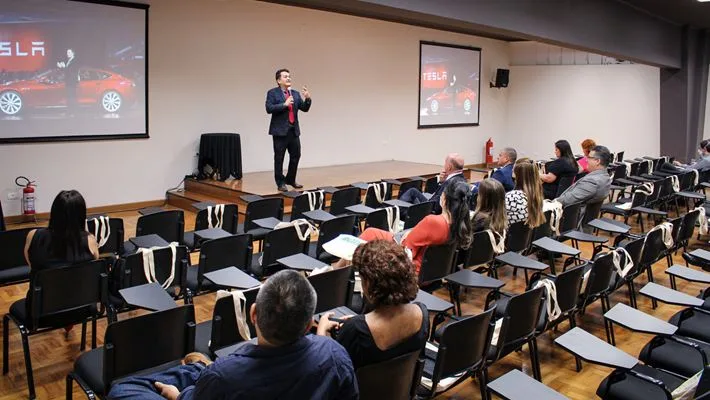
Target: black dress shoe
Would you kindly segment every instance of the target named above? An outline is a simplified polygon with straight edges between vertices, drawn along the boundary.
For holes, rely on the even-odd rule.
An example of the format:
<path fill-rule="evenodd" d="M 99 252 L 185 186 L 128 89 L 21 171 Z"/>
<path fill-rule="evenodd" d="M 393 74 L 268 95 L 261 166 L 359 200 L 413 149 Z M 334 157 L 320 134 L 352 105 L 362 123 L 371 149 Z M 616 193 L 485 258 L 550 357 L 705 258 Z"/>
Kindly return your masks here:
<path fill-rule="evenodd" d="M 288 184 L 297 189 L 299 189 L 303 188 L 303 185 L 300 184 L 296 182 L 295 182 Z"/>
<path fill-rule="evenodd" d="M 281 184 L 279 185 L 278 186 L 278 190 L 282 192 L 287 192 L 288 190 L 285 184 Z"/>

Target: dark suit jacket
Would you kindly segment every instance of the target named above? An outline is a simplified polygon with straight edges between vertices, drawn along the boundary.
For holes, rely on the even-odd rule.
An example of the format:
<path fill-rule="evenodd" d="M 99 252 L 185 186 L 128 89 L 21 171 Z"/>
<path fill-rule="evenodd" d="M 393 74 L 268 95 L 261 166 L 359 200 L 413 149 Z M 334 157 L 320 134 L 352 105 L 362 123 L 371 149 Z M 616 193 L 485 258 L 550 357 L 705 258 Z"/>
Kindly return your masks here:
<path fill-rule="evenodd" d="M 266 112 L 272 116 L 269 128 L 269 135 L 278 136 L 286 136 L 290 127 L 289 118 L 288 119 L 289 112 L 288 107 L 283 105 L 287 98 L 279 86 L 267 92 L 265 104 Z M 303 99 L 298 91 L 292 89 L 291 93 L 294 98 L 293 108 L 295 120 L 293 125 L 295 129 L 295 135 L 300 137 L 300 131 L 298 119 L 298 110 L 308 112 L 311 105 L 311 99 Z"/>
<path fill-rule="evenodd" d="M 510 191 L 514 189 L 514 182 L 512 178 L 513 170 L 514 165 L 511 163 L 497 169 L 491 174 L 491 178 L 496 180 L 500 182 L 503 186 L 506 192 Z"/>
<path fill-rule="evenodd" d="M 78 79 L 79 70 L 79 66 L 77 57 L 74 57 L 71 61 L 65 68 L 65 83 L 66 87 L 70 87 L 74 88 L 78 85 L 79 77 Z"/>
<path fill-rule="evenodd" d="M 431 198 L 430 201 L 434 202 L 434 212 L 438 214 L 442 212 L 440 204 L 440 198 L 446 189 L 447 185 L 452 184 L 456 182 L 467 182 L 462 172 L 457 174 L 450 177 L 452 178 L 440 183 L 436 191 Z"/>

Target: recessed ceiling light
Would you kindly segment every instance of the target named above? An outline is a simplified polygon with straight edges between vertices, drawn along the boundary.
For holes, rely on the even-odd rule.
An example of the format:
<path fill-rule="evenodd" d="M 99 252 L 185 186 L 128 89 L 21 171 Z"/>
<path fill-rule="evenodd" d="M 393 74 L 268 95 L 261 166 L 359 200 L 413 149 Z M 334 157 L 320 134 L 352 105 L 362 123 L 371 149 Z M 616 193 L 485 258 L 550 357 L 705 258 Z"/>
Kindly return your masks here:
<path fill-rule="evenodd" d="M 710 0 L 696 0 L 699 2 L 710 2 Z"/>

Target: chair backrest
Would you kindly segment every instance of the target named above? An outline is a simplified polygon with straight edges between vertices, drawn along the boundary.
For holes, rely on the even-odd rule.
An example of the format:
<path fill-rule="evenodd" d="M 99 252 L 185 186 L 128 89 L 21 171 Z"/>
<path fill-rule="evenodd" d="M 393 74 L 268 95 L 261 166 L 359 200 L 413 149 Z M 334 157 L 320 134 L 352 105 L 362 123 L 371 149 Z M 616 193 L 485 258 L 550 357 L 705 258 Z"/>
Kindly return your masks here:
<path fill-rule="evenodd" d="M 624 249 L 628 252 L 631 259 L 634 265 L 631 269 L 627 274 L 627 276 L 632 277 L 636 276 L 639 270 L 640 266 L 641 255 L 644 244 L 644 237 L 640 237 L 629 241 L 624 244 Z"/>
<path fill-rule="evenodd" d="M 509 347 L 518 347 L 524 341 L 534 334 L 538 322 L 539 314 L 541 310 L 543 288 L 530 289 L 521 294 L 516 295 L 510 298 L 505 309 L 505 313 L 503 318 L 506 318 L 505 329 L 501 328 L 501 336 L 499 336 L 497 348 L 502 349 Z"/>
<path fill-rule="evenodd" d="M 388 208 L 394 213 L 396 212 L 394 207 L 386 207 L 384 208 L 378 209 L 373 212 L 369 213 L 366 218 L 365 225 L 366 228 L 371 227 L 386 231 L 389 231 L 390 229 L 388 217 Z"/>
<path fill-rule="evenodd" d="M 309 199 L 309 193 L 304 192 L 293 199 L 292 207 L 291 212 L 291 221 L 304 217 L 303 213 L 308 211 L 312 211 L 310 206 L 311 206 Z M 314 199 L 313 210 L 319 209 L 323 209 L 325 205 L 325 195 L 323 191 L 323 197 L 320 197 L 320 193 L 316 191 L 317 192 L 311 192 L 310 196 L 315 196 Z"/>
<path fill-rule="evenodd" d="M 650 172 L 648 164 L 645 160 L 641 162 L 639 162 L 637 169 L 637 176 L 647 174 Z"/>
<path fill-rule="evenodd" d="M 235 234 L 237 233 L 238 223 L 238 204 L 224 204 L 224 210 L 222 216 L 222 229 L 230 233 Z M 206 208 L 198 211 L 195 221 L 195 230 L 209 229 L 208 209 Z M 216 223 L 217 217 L 214 207 L 211 208 L 213 225 Z"/>
<path fill-rule="evenodd" d="M 588 203 L 585 208 L 583 217 L 581 222 L 581 226 L 584 227 L 591 221 L 595 219 L 599 218 L 602 206 L 604 202 L 603 200 L 598 202 L 592 203 Z"/>
<path fill-rule="evenodd" d="M 577 308 L 578 301 L 581 289 L 581 285 L 583 278 L 584 270 L 584 266 L 576 266 L 565 271 L 557 275 L 554 280 L 556 291 L 556 299 L 561 312 L 561 318 L 573 311 Z M 544 319 L 549 322 L 549 316 L 545 314 Z M 545 303 L 551 300 L 546 296 Z M 541 312 L 546 314 L 546 309 Z M 533 279 L 530 285 L 534 285 Z"/>
<path fill-rule="evenodd" d="M 580 212 L 582 203 L 577 203 L 575 204 L 570 204 L 563 208 L 563 212 L 560 221 L 559 229 L 560 233 L 564 233 L 573 230 L 577 229 L 579 221 Z"/>
<path fill-rule="evenodd" d="M 332 194 L 330 208 L 330 213 L 337 216 L 342 215 L 347 213 L 346 207 L 349 207 L 361 203 L 360 193 L 360 189 L 356 187 L 349 187 L 347 188 L 339 189 Z"/>
<path fill-rule="evenodd" d="M 209 348 L 213 352 L 221 348 L 240 342 L 244 340 L 238 330 L 233 297 L 227 296 L 216 300 L 214 307 L 212 319 L 212 328 Z M 256 332 L 249 316 L 249 312 L 251 305 L 255 303 L 259 287 L 255 287 L 242 292 L 246 299 L 244 307 L 246 314 L 246 320 L 250 330 L 250 335 L 252 338 L 256 336 Z"/>
<path fill-rule="evenodd" d="M 700 217 L 700 210 L 688 212 L 684 215 L 681 220 L 677 235 L 674 235 L 674 239 L 676 243 L 687 244 L 687 241 L 692 238 L 695 230 L 695 226 L 697 222 Z"/>
<path fill-rule="evenodd" d="M 651 197 L 651 196 L 648 195 L 639 191 L 635 191 L 633 194 L 631 208 L 642 206 L 648 202 Z M 654 188 L 655 190 L 655 186 L 654 184 Z"/>
<path fill-rule="evenodd" d="M 689 171 L 685 173 L 684 173 L 679 176 L 679 187 L 680 191 L 691 191 L 695 188 L 693 188 L 694 180 L 694 175 L 695 175 L 693 171 Z"/>
<path fill-rule="evenodd" d="M 25 260 L 24 251 L 27 235 L 33 228 L 24 228 L 20 229 L 14 229 L 0 232 L 0 249 L 3 249 L 0 253 L 0 271 L 11 268 L 27 265 L 27 261 Z"/>
<path fill-rule="evenodd" d="M 108 253 L 115 254 L 123 254 L 123 246 L 125 239 L 124 220 L 120 218 L 109 218 L 109 237 L 105 244 L 99 248 L 99 253 L 104 254 Z M 93 218 L 87 220 L 87 231 L 92 234 L 96 234 L 96 227 L 97 219 Z"/>
<path fill-rule="evenodd" d="M 445 244 L 429 246 L 425 249 L 419 274 L 419 284 L 423 284 L 439 280 L 452 273 L 454 265 L 456 253 L 456 243 L 445 243 Z"/>
<path fill-rule="evenodd" d="M 75 310 L 100 303 L 107 304 L 108 289 L 107 260 L 99 259 L 70 265 L 46 269 L 37 271 L 30 283 L 28 294 L 28 306 L 30 326 L 30 330 L 38 328 L 40 319 L 49 316 L 71 310 Z M 78 322 L 68 319 L 67 325 Z"/>
<path fill-rule="evenodd" d="M 563 176 L 559 177 L 558 189 L 556 195 L 556 197 L 558 197 L 573 184 L 576 175 L 571 175 L 573 176 Z"/>
<path fill-rule="evenodd" d="M 438 176 L 434 176 L 427 179 L 426 180 L 424 185 L 425 191 L 426 193 L 430 193 L 431 194 L 435 193 L 438 188 L 439 183 L 438 182 Z"/>
<path fill-rule="evenodd" d="M 122 320 L 108 325 L 105 334 L 103 352 L 104 393 L 107 393 L 113 381 L 136 372 L 155 367 L 171 362 L 178 361 L 186 354 L 194 351 L 195 325 L 194 307 L 190 304 Z"/>
<path fill-rule="evenodd" d="M 365 205 L 372 208 L 380 208 L 383 204 L 378 200 L 375 192 L 375 188 L 372 186 L 368 186 L 365 196 Z M 386 190 L 383 197 L 383 200 L 390 200 L 392 197 L 392 185 L 388 183 L 384 182 L 373 182 L 374 184 L 382 186 L 382 184 L 386 185 Z"/>
<path fill-rule="evenodd" d="M 307 236 L 305 241 L 301 241 L 298 235 L 297 229 L 301 229 L 301 232 L 305 232 L 305 228 L 302 226 L 297 227 L 291 226 L 273 230 L 267 233 L 264 240 L 263 254 L 261 266 L 265 268 L 276 265 L 278 259 L 300 253 L 307 254 L 308 247 L 311 239 Z"/>
<path fill-rule="evenodd" d="M 403 182 L 400 186 L 399 184 L 398 193 L 398 199 L 401 199 L 402 195 L 408 191 L 409 189 L 416 188 L 416 189 L 421 191 L 422 189 L 422 181 L 420 180 L 409 180 L 411 181 Z"/>
<path fill-rule="evenodd" d="M 119 276 L 112 275 L 120 280 L 118 284 L 119 289 L 141 285 L 148 283 L 145 273 L 142 253 L 137 253 L 126 256 L 118 263 L 119 269 Z M 180 294 L 185 293 L 187 282 L 187 269 L 190 265 L 189 258 L 189 253 L 186 246 L 177 246 L 176 249 L 174 277 L 171 286 L 173 288 L 180 287 Z M 155 278 L 161 284 L 165 282 L 171 274 L 172 264 L 172 253 L 169 247 L 153 250 L 155 273 Z"/>
<path fill-rule="evenodd" d="M 670 196 L 674 193 L 673 188 L 672 182 L 672 178 L 669 176 L 670 177 L 666 177 L 661 181 L 656 183 L 660 185 L 660 187 L 657 200 L 661 200 L 665 199 L 669 196 Z"/>
<path fill-rule="evenodd" d="M 319 313 L 349 304 L 349 301 L 354 287 L 354 283 L 351 279 L 352 270 L 351 267 L 345 267 L 310 276 L 307 278 L 316 292 L 317 296 L 317 303 L 315 313 Z"/>
<path fill-rule="evenodd" d="M 404 229 L 410 229 L 417 225 L 418 223 L 433 212 L 434 208 L 434 202 L 428 201 L 424 202 L 410 206 L 407 210 L 406 216 L 404 220 Z"/>
<path fill-rule="evenodd" d="M 466 255 L 464 267 L 477 266 L 489 263 L 493 261 L 496 255 L 491 242 L 487 231 L 482 231 L 474 233 L 472 242 L 468 250 L 466 250 Z"/>
<path fill-rule="evenodd" d="M 622 162 L 624 159 L 624 155 L 625 151 L 621 150 L 623 151 L 619 151 L 616 155 L 616 162 Z"/>
<path fill-rule="evenodd" d="M 621 179 L 626 177 L 627 175 L 627 168 L 626 164 L 619 164 L 614 167 L 614 173 L 613 171 L 612 181 L 616 181 L 617 179 Z"/>
<path fill-rule="evenodd" d="M 251 265 L 253 249 L 252 242 L 252 236 L 249 234 L 240 234 L 207 241 L 203 243 L 200 251 L 198 271 L 198 286 L 201 284 L 203 274 L 227 267 L 233 266 L 238 268 L 243 271 L 248 271 Z"/>
<path fill-rule="evenodd" d="M 152 234 L 156 234 L 168 242 L 176 242 L 180 244 L 184 244 L 184 212 L 181 210 L 167 210 L 141 216 L 138 220 L 136 228 L 136 236 L 142 236 Z"/>
<path fill-rule="evenodd" d="M 260 228 L 252 221 L 259 219 L 272 217 L 281 220 L 283 219 L 284 207 L 283 198 L 280 197 L 276 198 L 266 198 L 253 201 L 248 203 L 245 213 L 244 228 L 244 233 L 250 230 Z"/>
<path fill-rule="evenodd" d="M 507 232 L 505 244 L 505 250 L 507 251 L 520 252 L 527 249 L 530 245 L 532 237 L 532 229 L 523 220 L 510 225 Z"/>
<path fill-rule="evenodd" d="M 666 248 L 663 242 L 663 233 L 661 229 L 652 231 L 647 234 L 641 255 L 640 264 L 644 266 L 647 266 L 652 264 L 659 260 Z"/>
<path fill-rule="evenodd" d="M 420 380 L 423 363 L 419 358 L 421 352 L 418 350 L 388 360 L 380 363 L 368 365 L 358 369 L 356 374 L 359 390 L 359 399 L 366 400 L 370 399 L 375 400 L 381 399 L 402 400 L 409 400 L 414 398 Z"/>
<path fill-rule="evenodd" d="M 319 233 L 316 249 L 316 257 L 323 253 L 323 245 L 339 236 L 341 234 L 346 234 L 353 235 L 356 219 L 356 215 L 342 215 L 342 216 L 333 218 L 333 219 L 325 221 L 321 223 Z"/>
<path fill-rule="evenodd" d="M 601 294 L 609 289 L 615 272 L 615 269 L 613 265 L 613 256 L 611 252 L 607 252 L 599 255 L 592 263 L 592 265 L 582 297 L 586 299 L 592 298 Z"/>
<path fill-rule="evenodd" d="M 550 225 L 550 220 L 552 211 L 548 211 L 544 212 L 545 221 L 537 227 L 533 228 L 532 241 L 534 241 L 543 237 L 549 237 L 553 236 L 552 228 Z"/>
<path fill-rule="evenodd" d="M 464 317 L 445 326 L 440 339 L 440 344 L 432 378 L 432 387 L 436 387 L 440 379 L 454 375 L 466 370 L 477 368 L 484 361 L 490 345 L 493 328 L 492 318 L 496 307 L 491 308 L 477 315 Z"/>

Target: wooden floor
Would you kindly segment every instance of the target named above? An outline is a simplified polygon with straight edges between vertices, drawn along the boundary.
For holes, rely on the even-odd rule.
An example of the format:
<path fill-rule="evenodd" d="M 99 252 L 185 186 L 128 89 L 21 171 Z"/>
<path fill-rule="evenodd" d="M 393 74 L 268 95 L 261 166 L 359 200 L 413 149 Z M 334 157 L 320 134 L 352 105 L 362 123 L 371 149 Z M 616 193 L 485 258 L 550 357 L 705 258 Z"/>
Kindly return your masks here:
<path fill-rule="evenodd" d="M 66 339 L 62 330 L 31 337 L 30 342 L 38 399 L 64 398 L 65 378 L 79 354 L 80 329 L 74 329 Z M 611 369 L 585 363 L 581 373 L 574 372 L 574 358 L 552 342 L 555 337 L 567 331 L 568 325 L 562 324 L 558 333 L 547 333 L 538 338 L 542 373 L 544 383 L 570 398 L 583 400 L 596 398 L 595 391 L 601 380 L 609 373 Z M 16 327 L 11 324 L 10 373 L 0 379 L 0 400 L 27 398 L 27 386 L 20 337 Z M 509 355 L 490 368 L 490 375 L 493 380 L 512 369 L 519 369 L 532 376 L 527 350 Z M 635 357 L 651 337 L 616 327 L 617 346 Z M 579 317 L 579 326 L 601 338 L 605 338 L 599 302 L 588 307 L 586 315 Z M 440 397 L 442 399 L 479 399 L 478 384 L 475 380 L 468 380 Z M 0 288 L 0 309 L 4 314 L 13 302 L 24 297 L 27 289 L 27 283 L 13 286 Z M 660 303 L 656 310 L 652 310 L 650 301 L 643 296 L 638 296 L 639 309 L 663 319 L 667 319 L 681 308 Z M 472 289 L 466 296 L 462 305 L 465 315 L 481 311 L 486 292 Z M 199 322 L 208 320 L 211 316 L 215 295 L 206 295 L 195 298 L 196 316 Z M 505 291 L 520 293 L 524 288 L 524 278 L 520 275 L 516 278 L 511 277 L 511 268 L 504 267 L 500 271 L 502 280 L 506 282 Z M 127 237 L 133 236 L 138 213 L 126 212 L 112 215 L 124 219 Z M 663 261 L 654 265 L 654 275 L 659 284 L 669 286 L 667 275 L 663 273 L 667 264 Z M 678 280 L 678 289 L 694 296 L 699 292 L 701 286 Z M 622 289 L 612 296 L 612 306 L 618 302 L 627 303 L 626 290 Z M 194 226 L 194 213 L 186 211 L 186 227 Z M 99 323 L 99 344 L 101 344 L 106 324 L 105 319 Z M 706 242 L 693 241 L 690 248 L 705 247 Z M 590 257 L 591 248 L 583 248 L 583 257 Z M 82 393 L 75 386 L 74 393 L 79 399 L 84 398 Z M 646 284 L 645 277 L 639 277 L 637 285 Z M 679 264 L 684 263 L 678 254 L 674 260 Z M 138 314 L 121 314 L 121 319 Z M 437 295 L 446 298 L 444 292 L 440 290 Z M 197 261 L 196 253 L 193 257 L 193 264 Z"/>
<path fill-rule="evenodd" d="M 338 187 L 357 182 L 368 182 L 388 178 L 401 178 L 413 176 L 437 174 L 442 170 L 442 165 L 436 165 L 392 160 L 386 161 L 339 165 L 323 167 L 299 168 L 297 177 L 297 181 L 304 186 L 304 190 L 314 189 L 325 186 L 333 186 Z M 241 180 L 228 180 L 218 184 L 242 192 L 264 196 L 279 194 L 275 185 L 273 171 L 245 173 Z"/>

